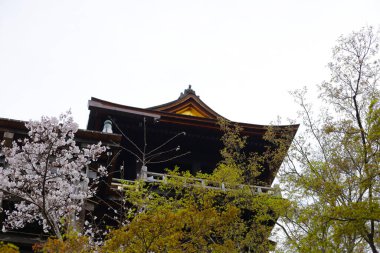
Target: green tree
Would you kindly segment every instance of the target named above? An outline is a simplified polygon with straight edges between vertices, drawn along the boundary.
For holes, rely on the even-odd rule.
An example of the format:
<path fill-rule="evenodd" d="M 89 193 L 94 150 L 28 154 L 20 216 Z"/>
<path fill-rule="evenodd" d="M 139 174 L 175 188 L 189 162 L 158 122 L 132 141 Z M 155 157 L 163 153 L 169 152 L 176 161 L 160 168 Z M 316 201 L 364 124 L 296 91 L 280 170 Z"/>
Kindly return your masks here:
<path fill-rule="evenodd" d="M 53 237 L 49 237 L 45 243 L 40 243 L 33 245 L 33 249 L 35 253 L 81 253 L 96 252 L 96 245 L 93 244 L 90 237 L 81 235 L 74 231 L 69 231 L 60 239 Z"/>
<path fill-rule="evenodd" d="M 284 206 L 285 201 L 281 198 L 265 193 L 253 195 L 249 188 L 224 191 L 202 187 L 201 183 L 190 186 L 189 182 L 196 179 L 188 174 L 177 178 L 168 179 L 167 184 L 145 185 L 140 182 L 135 189 L 130 188 L 127 192 L 127 199 L 133 203 L 134 207 L 130 222 L 121 228 L 112 231 L 102 248 L 102 252 L 266 252 L 274 247 L 268 238 L 276 218 L 276 214 L 279 208 Z"/>
<path fill-rule="evenodd" d="M 35 246 L 35 252 L 164 252 L 267 252 L 274 248 L 274 244 L 269 240 L 269 236 L 278 216 L 289 204 L 271 189 L 263 187 L 261 192 L 254 187 L 250 187 L 253 183 L 261 185 L 256 179 L 252 178 L 257 176 L 265 159 L 256 154 L 245 154 L 243 151 L 247 140 L 241 136 L 241 128 L 226 121 L 220 121 L 221 128 L 225 133 L 222 138 L 225 147 L 221 150 L 222 160 L 212 174 L 202 174 L 192 175 L 188 172 L 168 171 L 165 183 L 138 181 L 131 183 L 125 182 L 125 198 L 131 207 L 125 215 L 125 221 L 121 222 L 123 226 L 114 229 L 106 236 L 103 246 L 97 246 L 90 242 L 90 238 L 73 232 L 65 235 L 62 240 L 51 238 L 44 244 Z"/>
<path fill-rule="evenodd" d="M 380 234 L 379 230 L 380 214 L 380 130 L 380 111 L 378 83 L 380 70 L 378 57 L 379 43 L 378 35 L 371 26 L 345 36 L 341 36 L 333 50 L 332 62 L 328 65 L 331 72 L 331 80 L 320 85 L 320 99 L 325 106 L 318 115 L 314 113 L 311 105 L 306 100 L 306 90 L 294 91 L 294 97 L 302 109 L 301 116 L 304 128 L 295 140 L 287 159 L 282 175 L 282 182 L 288 198 L 293 203 L 278 224 L 286 234 L 286 243 L 287 251 L 308 252 L 378 252 L 380 247 Z"/>
<path fill-rule="evenodd" d="M 267 192 L 259 193 L 248 186 L 254 182 L 258 185 L 259 181 L 252 179 L 258 176 L 262 160 L 257 158 L 258 154 L 244 154 L 243 150 L 246 144 L 246 139 L 240 135 L 241 128 L 226 121 L 221 121 L 220 126 L 225 133 L 222 139 L 224 147 L 221 151 L 223 159 L 211 175 L 203 174 L 192 175 L 188 172 L 170 171 L 165 183 L 146 183 L 139 181 L 131 185 L 125 185 L 126 191 L 126 198 L 133 206 L 127 216 L 129 222 L 125 226 L 114 230 L 109 234 L 101 251 L 106 252 L 267 252 L 274 248 L 274 244 L 269 240 L 269 236 L 278 216 L 288 206 L 288 202 L 276 194 Z"/>
<path fill-rule="evenodd" d="M 0 241 L 0 252 L 5 253 L 18 253 L 20 252 L 17 246 L 14 245 L 9 243 L 8 244 L 4 244 L 6 243 Z"/>

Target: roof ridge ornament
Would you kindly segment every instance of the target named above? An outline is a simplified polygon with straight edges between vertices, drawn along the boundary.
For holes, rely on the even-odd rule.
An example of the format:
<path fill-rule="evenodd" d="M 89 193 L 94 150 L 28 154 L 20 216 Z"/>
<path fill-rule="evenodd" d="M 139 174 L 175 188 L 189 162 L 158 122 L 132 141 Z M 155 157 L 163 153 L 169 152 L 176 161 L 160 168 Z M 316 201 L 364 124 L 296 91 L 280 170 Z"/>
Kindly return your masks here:
<path fill-rule="evenodd" d="M 196 95 L 196 92 L 192 89 L 192 85 L 189 84 L 189 87 L 182 92 L 181 93 L 179 98 L 182 98 L 186 96 L 187 95 L 191 94 Z"/>

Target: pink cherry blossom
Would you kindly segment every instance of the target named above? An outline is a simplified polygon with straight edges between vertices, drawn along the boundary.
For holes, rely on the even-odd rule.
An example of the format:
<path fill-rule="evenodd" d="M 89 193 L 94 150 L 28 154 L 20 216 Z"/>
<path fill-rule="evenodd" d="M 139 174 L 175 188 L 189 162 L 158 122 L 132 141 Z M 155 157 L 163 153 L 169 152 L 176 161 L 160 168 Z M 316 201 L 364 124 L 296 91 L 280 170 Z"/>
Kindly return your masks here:
<path fill-rule="evenodd" d="M 28 137 L 18 142 L 13 142 L 12 147 L 2 147 L 1 152 L 5 157 L 5 166 L 0 168 L 0 194 L 3 194 L 3 198 L 8 198 L 15 202 L 14 210 L 6 210 L 6 218 L 3 225 L 3 230 L 23 228 L 25 224 L 37 221 L 41 224 L 45 232 L 51 232 L 61 239 L 63 226 L 71 221 L 76 220 L 85 200 L 94 194 L 96 188 L 89 185 L 90 180 L 87 176 L 86 171 L 90 163 L 97 160 L 106 149 L 100 143 L 81 149 L 74 140 L 74 136 L 78 129 L 78 125 L 74 122 L 70 112 L 62 114 L 59 118 L 51 117 L 42 117 L 40 121 L 29 121 L 26 125 L 28 132 Z M 97 170 L 99 176 L 105 176 L 107 172 L 106 168 L 100 166 Z"/>

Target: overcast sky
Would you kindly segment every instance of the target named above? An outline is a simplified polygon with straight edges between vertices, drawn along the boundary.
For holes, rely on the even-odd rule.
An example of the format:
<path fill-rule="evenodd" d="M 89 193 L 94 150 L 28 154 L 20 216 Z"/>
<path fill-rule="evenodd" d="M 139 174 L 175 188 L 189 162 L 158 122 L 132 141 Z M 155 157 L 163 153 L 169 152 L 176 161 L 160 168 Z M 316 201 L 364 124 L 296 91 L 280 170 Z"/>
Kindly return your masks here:
<path fill-rule="evenodd" d="M 176 0 L 64 1 L 0 0 L 0 117 L 25 120 L 38 118 L 42 115 L 56 115 L 70 108 L 81 128 L 86 128 L 88 115 L 87 101 L 92 97 L 132 106 L 145 108 L 175 100 L 186 87 L 190 84 L 204 102 L 220 114 L 231 120 L 259 124 L 268 124 L 278 116 L 295 118 L 297 109 L 288 91 L 305 86 L 312 88 L 330 76 L 326 66 L 331 57 L 331 50 L 339 36 L 368 25 L 380 26 L 380 0 L 270 0 L 264 1 L 244 0 Z"/>

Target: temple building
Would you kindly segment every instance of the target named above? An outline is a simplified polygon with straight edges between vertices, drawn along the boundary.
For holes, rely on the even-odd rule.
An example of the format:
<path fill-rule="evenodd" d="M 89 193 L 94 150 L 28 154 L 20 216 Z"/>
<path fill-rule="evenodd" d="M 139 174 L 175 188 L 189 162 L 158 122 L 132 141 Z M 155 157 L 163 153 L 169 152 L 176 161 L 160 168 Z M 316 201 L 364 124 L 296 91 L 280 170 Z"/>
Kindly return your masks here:
<path fill-rule="evenodd" d="M 171 170 L 177 167 L 184 171 L 189 170 L 193 175 L 197 172 L 211 173 L 222 159 L 220 151 L 223 147 L 221 139 L 223 133 L 218 123 L 220 119 L 225 119 L 202 101 L 190 85 L 177 99 L 167 103 L 143 109 L 126 105 L 122 105 L 92 97 L 88 102 L 89 115 L 87 129 L 78 131 L 75 136 L 76 142 L 83 146 L 101 141 L 105 145 L 110 147 L 97 163 L 108 166 L 109 174 L 108 183 L 100 186 L 98 190 L 98 200 L 94 201 L 89 200 L 85 206 L 86 212 L 94 212 L 100 215 L 105 214 L 104 202 L 117 200 L 117 188 L 113 187 L 116 180 L 132 181 L 138 179 L 148 181 L 158 181 L 166 174 L 166 169 Z M 242 127 L 242 136 L 247 136 L 247 144 L 244 151 L 263 154 L 268 143 L 264 139 L 265 132 L 271 127 L 275 134 L 289 133 L 290 138 L 286 146 L 289 147 L 292 139 L 297 131 L 299 125 L 277 126 L 270 126 L 231 122 Z M 0 232 L 0 241 L 14 242 L 27 252 L 31 245 L 44 239 L 41 231 L 36 230 L 36 226 L 28 226 L 20 231 Z M 10 146 L 13 141 L 27 136 L 26 122 L 10 119 L 0 118 L 0 141 L 4 141 L 4 145 Z M 281 164 L 273 166 L 264 163 L 261 173 L 257 180 L 260 184 L 257 189 L 265 193 L 271 186 Z M 5 209 L 9 202 L 5 201 L 1 202 L 1 195 L 0 201 Z M 4 213 L 0 214 L 0 223 L 4 218 Z M 4 166 L 4 161 L 0 158 L 0 166 Z"/>
<path fill-rule="evenodd" d="M 223 134 L 217 120 L 224 118 L 204 103 L 190 86 L 176 100 L 163 104 L 144 109 L 110 102 L 95 98 L 91 98 L 88 103 L 90 112 L 87 129 L 93 131 L 101 131 L 107 127 L 115 133 L 124 135 L 121 145 L 123 150 L 118 158 L 118 167 L 123 166 L 124 170 L 120 176 L 124 179 L 134 180 L 140 176 L 142 165 L 150 172 L 164 173 L 164 169 L 173 169 L 176 165 L 182 170 L 190 170 L 193 174 L 199 171 L 206 172 L 211 172 L 222 158 L 219 152 L 223 146 L 221 139 Z M 255 152 L 262 154 L 267 143 L 262 138 L 270 126 L 231 122 L 238 125 L 243 129 L 242 135 L 247 137 L 246 153 Z M 274 167 L 265 166 L 258 180 L 268 186 L 272 184 L 280 165 Z M 299 125 L 290 126 L 272 126 L 275 132 L 290 131 L 291 137 L 295 135 Z"/>

